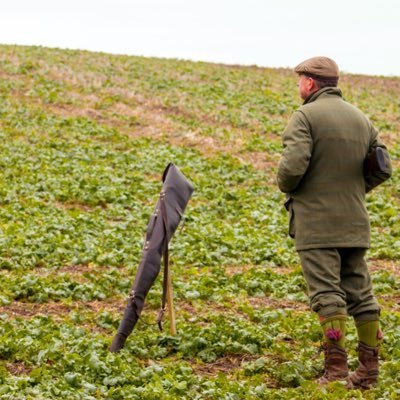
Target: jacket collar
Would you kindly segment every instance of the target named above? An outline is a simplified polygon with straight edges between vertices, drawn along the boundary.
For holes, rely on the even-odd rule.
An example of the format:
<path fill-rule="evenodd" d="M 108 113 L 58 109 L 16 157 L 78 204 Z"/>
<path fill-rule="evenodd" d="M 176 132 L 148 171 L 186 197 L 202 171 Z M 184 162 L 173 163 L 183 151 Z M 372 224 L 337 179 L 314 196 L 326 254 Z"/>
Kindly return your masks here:
<path fill-rule="evenodd" d="M 310 103 L 314 101 L 321 96 L 322 97 L 324 97 L 328 95 L 335 95 L 341 97 L 342 97 L 342 93 L 340 89 L 336 87 L 325 87 L 309 95 L 305 100 L 303 104 L 304 105 Z"/>

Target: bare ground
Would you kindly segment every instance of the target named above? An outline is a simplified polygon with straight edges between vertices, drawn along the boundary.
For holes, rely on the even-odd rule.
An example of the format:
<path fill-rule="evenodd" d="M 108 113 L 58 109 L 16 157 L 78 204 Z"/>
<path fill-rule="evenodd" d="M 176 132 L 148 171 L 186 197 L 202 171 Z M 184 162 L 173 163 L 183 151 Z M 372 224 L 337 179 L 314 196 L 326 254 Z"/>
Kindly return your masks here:
<path fill-rule="evenodd" d="M 18 376 L 29 375 L 29 374 L 32 370 L 32 368 L 27 366 L 22 362 L 16 362 L 12 363 L 8 363 L 6 364 L 6 368 L 11 375 Z"/>
<path fill-rule="evenodd" d="M 218 374 L 223 374 L 230 377 L 235 378 L 235 374 L 243 367 L 243 363 L 253 362 L 261 358 L 268 357 L 266 356 L 255 355 L 245 354 L 232 354 L 222 357 L 211 363 L 204 363 L 202 364 L 194 362 L 191 363 L 191 366 L 195 374 L 206 377 L 214 377 Z M 275 388 L 279 387 L 279 382 L 274 379 L 266 374 L 263 374 L 264 380 L 265 385 L 270 388 Z"/>
<path fill-rule="evenodd" d="M 227 374 L 232 373 L 233 370 L 240 368 L 243 362 L 253 361 L 261 357 L 259 355 L 241 354 L 231 354 L 226 356 L 222 357 L 211 363 L 198 364 L 198 363 L 192 365 L 194 372 L 200 375 L 210 376 L 214 376 L 218 373 L 222 373 Z"/>
<path fill-rule="evenodd" d="M 284 309 L 289 309 L 299 311 L 309 311 L 310 309 L 308 305 L 304 303 L 296 301 L 281 299 L 277 299 L 265 296 L 261 297 L 248 297 L 248 302 L 256 309 L 262 307 L 281 310 Z"/>
<path fill-rule="evenodd" d="M 396 277 L 400 277 L 400 262 L 398 261 L 388 260 L 384 260 L 372 259 L 368 261 L 369 272 L 373 273 L 376 271 L 386 271 L 388 272 L 392 275 Z"/>
<path fill-rule="evenodd" d="M 72 308 L 64 303 L 52 302 L 40 304 L 14 301 L 10 305 L 0 306 L 0 313 L 6 313 L 13 317 L 31 318 L 37 315 L 47 315 L 56 316 L 65 314 L 70 312 Z"/>

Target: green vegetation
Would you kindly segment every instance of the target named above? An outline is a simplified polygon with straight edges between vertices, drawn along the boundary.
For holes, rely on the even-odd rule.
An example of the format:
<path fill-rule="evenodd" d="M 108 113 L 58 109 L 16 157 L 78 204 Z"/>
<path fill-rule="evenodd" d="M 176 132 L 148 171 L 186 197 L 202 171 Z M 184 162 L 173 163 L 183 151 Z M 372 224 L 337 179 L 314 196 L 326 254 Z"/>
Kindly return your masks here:
<path fill-rule="evenodd" d="M 392 180 L 367 196 L 371 216 L 373 247 L 369 253 L 376 293 L 382 305 L 385 340 L 382 353 L 382 375 L 378 388 L 367 392 L 347 391 L 338 383 L 321 389 L 312 382 L 322 371 L 322 355 L 319 350 L 320 333 L 317 319 L 307 309 L 306 289 L 292 241 L 287 237 L 286 212 L 274 178 L 280 151 L 280 135 L 292 111 L 299 105 L 295 76 L 288 70 L 220 66 L 210 64 L 29 47 L 0 46 L 0 399 L 318 399 L 395 399 L 400 397 L 400 312 L 398 304 L 400 297 L 400 179 L 396 171 Z M 154 319 L 161 300 L 161 280 L 152 288 L 142 317 L 121 354 L 109 354 L 108 348 L 120 320 L 140 256 L 145 228 L 158 196 L 162 171 L 170 160 L 177 164 L 197 188 L 187 209 L 183 228 L 178 230 L 171 243 L 171 252 L 178 334 L 174 337 L 158 331 Z M 341 86 L 346 97 L 365 111 L 379 128 L 398 168 L 400 155 L 399 78 L 372 77 L 344 75 Z M 356 337 L 354 328 L 349 328 L 350 364 L 356 366 Z"/>

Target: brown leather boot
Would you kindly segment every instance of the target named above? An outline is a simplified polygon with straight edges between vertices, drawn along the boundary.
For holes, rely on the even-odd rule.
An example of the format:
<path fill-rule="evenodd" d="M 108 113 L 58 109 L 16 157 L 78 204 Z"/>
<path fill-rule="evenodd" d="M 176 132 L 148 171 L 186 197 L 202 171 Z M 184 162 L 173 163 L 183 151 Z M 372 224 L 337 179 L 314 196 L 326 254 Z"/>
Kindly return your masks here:
<path fill-rule="evenodd" d="M 348 388 L 368 389 L 377 384 L 379 372 L 379 365 L 378 360 L 379 346 L 375 347 L 371 347 L 364 344 L 360 342 L 358 346 L 359 361 L 359 365 L 356 371 L 349 376 L 347 380 L 348 382 Z"/>
<path fill-rule="evenodd" d="M 345 350 L 341 347 L 337 345 L 330 343 L 324 343 L 323 345 L 325 361 L 324 359 L 324 375 L 317 381 L 321 385 L 325 385 L 331 382 L 339 380 L 345 380 L 348 376 L 347 354 Z"/>

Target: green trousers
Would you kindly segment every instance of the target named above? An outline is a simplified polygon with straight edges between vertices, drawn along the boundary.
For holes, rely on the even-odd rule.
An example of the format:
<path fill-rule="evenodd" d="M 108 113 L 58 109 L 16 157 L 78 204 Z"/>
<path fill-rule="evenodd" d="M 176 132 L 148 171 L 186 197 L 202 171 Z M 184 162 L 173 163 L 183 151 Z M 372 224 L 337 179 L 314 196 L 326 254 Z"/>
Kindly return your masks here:
<path fill-rule="evenodd" d="M 370 276 L 367 267 L 364 257 L 367 249 L 363 248 L 323 248 L 317 249 L 302 250 L 298 252 L 301 262 L 304 276 L 308 286 L 311 308 L 322 317 L 329 317 L 333 315 L 343 315 L 348 314 L 353 316 L 361 314 L 379 314 L 380 308 L 373 294 Z"/>

